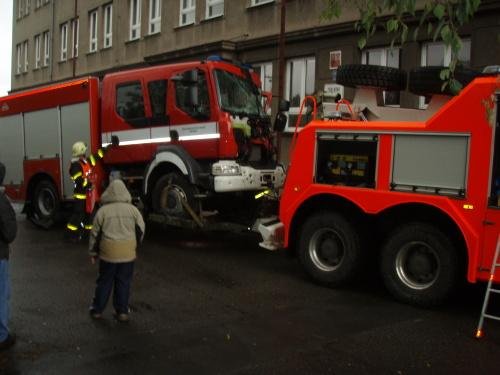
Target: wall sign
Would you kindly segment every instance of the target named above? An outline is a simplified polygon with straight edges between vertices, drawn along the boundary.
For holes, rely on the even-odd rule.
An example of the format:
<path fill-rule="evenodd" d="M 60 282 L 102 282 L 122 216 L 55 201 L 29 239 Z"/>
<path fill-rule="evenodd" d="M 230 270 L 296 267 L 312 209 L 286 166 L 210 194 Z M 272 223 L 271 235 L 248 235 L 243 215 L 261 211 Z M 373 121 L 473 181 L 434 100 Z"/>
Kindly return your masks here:
<path fill-rule="evenodd" d="M 335 51 L 330 51 L 329 66 L 330 70 L 336 70 L 341 64 L 341 51 L 339 50 Z"/>

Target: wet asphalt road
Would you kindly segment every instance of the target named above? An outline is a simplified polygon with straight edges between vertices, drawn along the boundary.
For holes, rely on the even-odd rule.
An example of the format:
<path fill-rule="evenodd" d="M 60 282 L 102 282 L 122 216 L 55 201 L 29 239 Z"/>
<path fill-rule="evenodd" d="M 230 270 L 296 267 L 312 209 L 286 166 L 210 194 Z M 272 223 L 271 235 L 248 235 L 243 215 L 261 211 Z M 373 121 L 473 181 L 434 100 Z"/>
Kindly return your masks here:
<path fill-rule="evenodd" d="M 61 228 L 49 231 L 37 230 L 20 216 L 20 234 L 13 247 L 11 270 L 13 292 L 11 328 L 19 338 L 13 350 L 0 354 L 0 374 L 340 374 L 494 374 L 500 372 L 500 323 L 489 321 L 485 324 L 486 337 L 480 341 L 473 338 L 485 286 L 469 287 L 456 299 L 440 310 L 422 310 L 394 302 L 377 280 L 369 275 L 358 285 L 346 289 L 332 290 L 311 283 L 304 275 L 295 259 L 280 253 L 273 253 L 260 249 L 254 236 L 221 234 L 203 235 L 165 229 L 151 225 L 137 263 L 131 298 L 132 320 L 128 325 L 115 322 L 109 305 L 103 321 L 92 321 L 87 314 L 97 270 L 88 260 L 85 245 L 69 245 L 64 242 Z"/>

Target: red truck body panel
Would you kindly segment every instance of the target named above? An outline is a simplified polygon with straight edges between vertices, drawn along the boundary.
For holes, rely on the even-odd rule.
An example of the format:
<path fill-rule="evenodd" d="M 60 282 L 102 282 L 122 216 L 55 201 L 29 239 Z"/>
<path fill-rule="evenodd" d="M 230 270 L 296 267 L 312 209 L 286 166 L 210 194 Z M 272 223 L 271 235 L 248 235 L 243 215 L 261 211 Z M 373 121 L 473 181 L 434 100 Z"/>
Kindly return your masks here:
<path fill-rule="evenodd" d="M 471 282 L 488 279 L 490 269 L 500 228 L 500 210 L 496 207 L 488 207 L 488 199 L 490 187 L 493 139 L 492 124 L 488 121 L 487 107 L 491 105 L 492 97 L 499 86 L 498 78 L 493 77 L 477 78 L 426 122 L 393 122 L 313 121 L 299 132 L 295 148 L 292 153 L 291 161 L 280 203 L 280 219 L 284 226 L 284 245 L 289 248 L 290 242 L 292 222 L 300 207 L 311 198 L 322 194 L 339 196 L 351 202 L 363 212 L 370 215 L 379 215 L 394 207 L 410 204 L 420 204 L 434 207 L 449 217 L 459 228 L 467 245 L 468 259 L 467 279 Z M 394 135 L 401 134 L 461 134 L 470 136 L 465 196 L 459 197 L 396 191 L 391 190 L 391 179 L 393 168 Z M 377 134 L 379 138 L 375 184 L 375 188 L 367 188 L 322 184 L 314 182 L 315 170 L 314 157 L 317 151 L 317 134 L 324 131 L 345 132 L 365 132 Z M 500 272 L 496 272 L 495 280 L 500 282 Z"/>

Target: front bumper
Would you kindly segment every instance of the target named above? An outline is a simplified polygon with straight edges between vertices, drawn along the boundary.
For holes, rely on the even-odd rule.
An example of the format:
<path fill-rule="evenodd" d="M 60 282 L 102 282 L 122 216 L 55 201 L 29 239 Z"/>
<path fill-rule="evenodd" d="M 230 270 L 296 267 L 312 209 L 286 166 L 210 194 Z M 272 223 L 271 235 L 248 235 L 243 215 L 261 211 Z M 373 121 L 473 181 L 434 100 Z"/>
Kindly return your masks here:
<path fill-rule="evenodd" d="M 240 166 L 241 174 L 235 175 L 222 175 L 214 176 L 214 191 L 220 193 L 227 192 L 250 191 L 256 191 L 268 188 L 272 188 L 277 189 L 283 186 L 285 178 L 284 168 L 280 165 L 273 169 L 257 169 L 247 166 Z"/>

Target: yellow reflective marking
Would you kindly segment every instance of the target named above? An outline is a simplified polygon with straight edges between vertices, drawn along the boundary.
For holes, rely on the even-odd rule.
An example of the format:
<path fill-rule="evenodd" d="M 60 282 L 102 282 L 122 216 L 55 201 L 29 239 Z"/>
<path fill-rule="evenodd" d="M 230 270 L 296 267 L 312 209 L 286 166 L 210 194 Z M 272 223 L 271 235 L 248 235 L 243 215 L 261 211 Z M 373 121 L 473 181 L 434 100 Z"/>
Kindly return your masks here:
<path fill-rule="evenodd" d="M 104 155 L 104 153 L 102 149 L 99 149 L 97 152 L 98 155 L 101 159 Z"/>
<path fill-rule="evenodd" d="M 83 182 L 82 186 L 85 187 L 88 185 L 88 180 L 85 178 Z"/>
<path fill-rule="evenodd" d="M 85 224 L 84 229 L 89 230 L 90 230 L 94 227 L 91 225 L 86 225 Z"/>
<path fill-rule="evenodd" d="M 67 229 L 74 231 L 78 230 L 78 227 L 75 226 L 71 224 L 67 224 Z"/>
<path fill-rule="evenodd" d="M 268 190 L 266 190 L 256 195 L 255 194 L 255 199 L 259 199 L 264 196 L 269 194 L 270 192 L 269 188 Z"/>
<path fill-rule="evenodd" d="M 90 162 L 92 166 L 95 166 L 96 162 L 96 161 L 93 155 L 90 155 L 89 160 L 90 158 Z"/>
<path fill-rule="evenodd" d="M 77 199 L 86 199 L 86 195 L 84 194 L 74 194 L 73 197 Z"/>
<path fill-rule="evenodd" d="M 82 172 L 79 172 L 74 175 L 70 177 L 74 180 L 75 180 L 79 177 L 83 175 Z"/>

